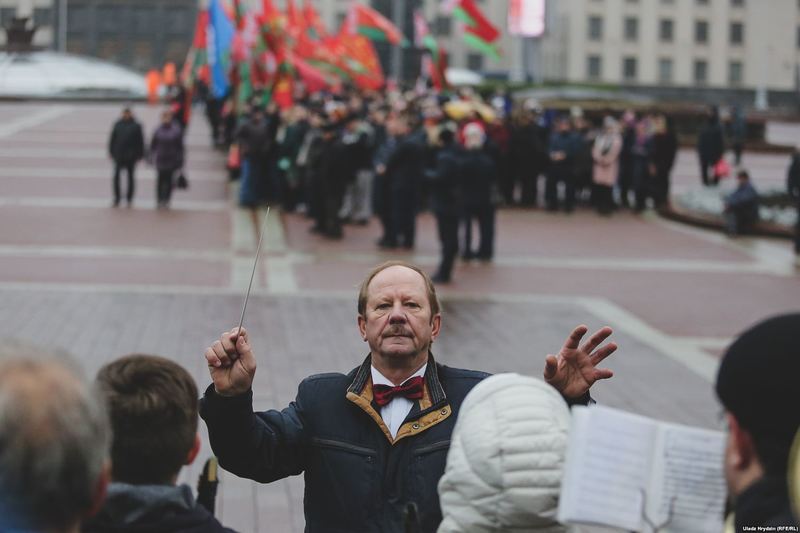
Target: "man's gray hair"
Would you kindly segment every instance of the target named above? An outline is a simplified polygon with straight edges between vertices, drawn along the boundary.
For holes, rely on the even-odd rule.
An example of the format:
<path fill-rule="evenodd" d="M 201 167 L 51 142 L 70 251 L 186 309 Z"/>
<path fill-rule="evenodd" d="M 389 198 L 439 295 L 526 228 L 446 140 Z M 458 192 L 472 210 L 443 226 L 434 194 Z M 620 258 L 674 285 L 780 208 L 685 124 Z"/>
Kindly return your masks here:
<path fill-rule="evenodd" d="M 110 426 L 103 402 L 68 355 L 46 351 L 23 343 L 0 340 L 0 527 L 58 530 L 74 526 L 93 506 L 104 465 L 108 459 L 111 437 Z"/>

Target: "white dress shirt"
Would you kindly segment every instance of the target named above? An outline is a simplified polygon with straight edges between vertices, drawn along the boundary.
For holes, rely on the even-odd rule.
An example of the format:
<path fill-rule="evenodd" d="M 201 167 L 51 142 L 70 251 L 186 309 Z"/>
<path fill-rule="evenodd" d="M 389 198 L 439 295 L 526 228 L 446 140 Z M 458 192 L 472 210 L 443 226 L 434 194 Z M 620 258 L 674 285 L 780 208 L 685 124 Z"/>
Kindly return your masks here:
<path fill-rule="evenodd" d="M 411 410 L 413 406 L 413 402 L 405 397 L 399 396 L 394 396 L 389 403 L 380 408 L 380 414 L 384 422 L 388 427 L 393 438 L 395 438 L 400 427 Z M 394 388 L 395 385 L 378 371 L 374 366 L 371 366 L 371 375 L 373 385 L 386 385 Z M 426 371 L 427 363 L 406 380 L 403 383 L 414 377 L 424 376 Z"/>

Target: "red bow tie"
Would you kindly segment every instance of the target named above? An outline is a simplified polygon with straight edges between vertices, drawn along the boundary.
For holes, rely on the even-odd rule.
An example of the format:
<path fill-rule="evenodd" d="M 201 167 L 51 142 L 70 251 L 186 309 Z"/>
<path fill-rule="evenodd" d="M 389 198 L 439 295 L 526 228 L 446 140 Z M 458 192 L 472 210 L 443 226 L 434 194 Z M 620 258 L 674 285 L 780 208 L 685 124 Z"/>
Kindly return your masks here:
<path fill-rule="evenodd" d="M 373 388 L 374 399 L 378 406 L 382 407 L 386 405 L 396 396 L 401 396 L 410 400 L 421 399 L 423 396 L 423 387 L 424 379 L 421 375 L 409 379 L 400 386 L 374 385 Z"/>

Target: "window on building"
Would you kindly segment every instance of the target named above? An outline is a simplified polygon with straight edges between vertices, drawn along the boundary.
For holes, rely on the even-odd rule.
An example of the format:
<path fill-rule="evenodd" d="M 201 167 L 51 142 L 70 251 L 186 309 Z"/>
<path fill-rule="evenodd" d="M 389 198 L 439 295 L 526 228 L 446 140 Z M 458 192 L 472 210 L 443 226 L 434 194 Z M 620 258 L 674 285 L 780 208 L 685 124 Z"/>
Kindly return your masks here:
<path fill-rule="evenodd" d="M 467 55 L 467 68 L 474 71 L 482 71 L 484 62 L 484 54 L 471 53 Z"/>
<path fill-rule="evenodd" d="M 587 78 L 591 80 L 597 80 L 601 78 L 602 74 L 602 58 L 599 56 L 593 55 L 587 57 Z"/>
<path fill-rule="evenodd" d="M 624 36 L 625 40 L 630 42 L 638 40 L 638 19 L 634 17 L 626 17 L 624 20 Z"/>
<path fill-rule="evenodd" d="M 342 24 L 345 20 L 347 16 L 347 12 L 340 12 L 336 14 L 336 28 L 341 28 Z"/>
<path fill-rule="evenodd" d="M 7 27 L 10 23 L 12 19 L 16 16 L 16 7 L 4 7 L 0 9 L 0 23 L 3 27 Z"/>
<path fill-rule="evenodd" d="M 437 16 L 434 22 L 434 32 L 439 36 L 449 36 L 452 30 L 451 17 L 447 16 Z"/>
<path fill-rule="evenodd" d="M 745 0 L 731 0 L 731 5 L 734 7 L 740 7 L 744 6 L 745 2 Z"/>
<path fill-rule="evenodd" d="M 668 84 L 672 83 L 673 79 L 673 60 L 668 58 L 659 58 L 658 68 L 659 82 L 663 84 Z"/>
<path fill-rule="evenodd" d="M 699 5 L 707 5 L 709 4 L 709 0 L 695 0 L 696 4 Z"/>
<path fill-rule="evenodd" d="M 166 9 L 165 28 L 170 34 L 180 34 L 189 32 L 191 22 L 189 10 L 183 7 L 171 7 Z"/>
<path fill-rule="evenodd" d="M 743 64 L 739 61 L 731 61 L 729 64 L 729 68 L 728 77 L 729 85 L 734 86 L 741 86 L 743 79 Z"/>
<path fill-rule="evenodd" d="M 625 81 L 635 81 L 638 75 L 637 70 L 638 66 L 636 57 L 624 57 L 623 60 L 623 77 Z"/>
<path fill-rule="evenodd" d="M 39 27 L 43 27 L 52 25 L 52 9 L 48 7 L 41 7 L 37 8 L 34 8 L 33 15 L 33 21 L 35 25 Z"/>
<path fill-rule="evenodd" d="M 708 42 L 708 21 L 695 21 L 695 42 L 704 44 Z"/>
<path fill-rule="evenodd" d="M 674 0 L 660 0 L 661 4 L 667 5 L 671 5 L 674 4 Z"/>
<path fill-rule="evenodd" d="M 152 30 L 157 21 L 155 8 L 142 6 L 133 6 L 132 15 L 130 23 L 134 32 L 138 35 L 142 35 L 149 34 Z"/>
<path fill-rule="evenodd" d="M 694 78 L 695 84 L 699 85 L 703 85 L 707 83 L 708 70 L 708 66 L 707 61 L 703 60 L 695 60 L 694 65 Z"/>
<path fill-rule="evenodd" d="M 70 33 L 79 33 L 88 31 L 89 27 L 89 7 L 84 4 L 71 4 L 67 12 L 67 28 Z"/>
<path fill-rule="evenodd" d="M 96 9 L 96 21 L 97 29 L 102 33 L 115 33 L 119 30 L 121 20 L 119 16 L 119 12 L 117 7 L 110 5 L 99 5 Z M 110 45 L 106 47 L 106 55 L 100 56 L 107 59 L 116 57 L 117 49 Z"/>
<path fill-rule="evenodd" d="M 673 42 L 674 24 L 673 20 L 669 19 L 661 19 L 659 23 L 659 37 L 662 42 Z"/>
<path fill-rule="evenodd" d="M 603 34 L 603 21 L 602 17 L 596 16 L 590 16 L 588 22 L 588 36 L 589 40 L 596 41 L 602 40 Z"/>
<path fill-rule="evenodd" d="M 730 43 L 733 45 L 741 45 L 744 40 L 744 27 L 743 23 L 739 22 L 734 22 L 730 24 Z"/>

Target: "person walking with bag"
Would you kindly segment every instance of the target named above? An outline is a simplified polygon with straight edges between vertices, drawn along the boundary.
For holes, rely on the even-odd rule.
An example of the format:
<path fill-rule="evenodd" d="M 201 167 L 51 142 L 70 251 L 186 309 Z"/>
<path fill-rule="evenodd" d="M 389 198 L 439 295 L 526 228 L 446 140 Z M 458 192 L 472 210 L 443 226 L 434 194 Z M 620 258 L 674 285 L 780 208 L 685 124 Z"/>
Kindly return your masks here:
<path fill-rule="evenodd" d="M 156 192 L 158 209 L 165 209 L 169 207 L 173 186 L 173 178 L 177 170 L 183 168 L 184 158 L 184 152 L 183 133 L 180 124 L 173 120 L 172 114 L 169 110 L 162 112 L 162 121 L 158 129 L 154 132 L 150 146 L 150 159 L 157 171 L 157 179 Z"/>

